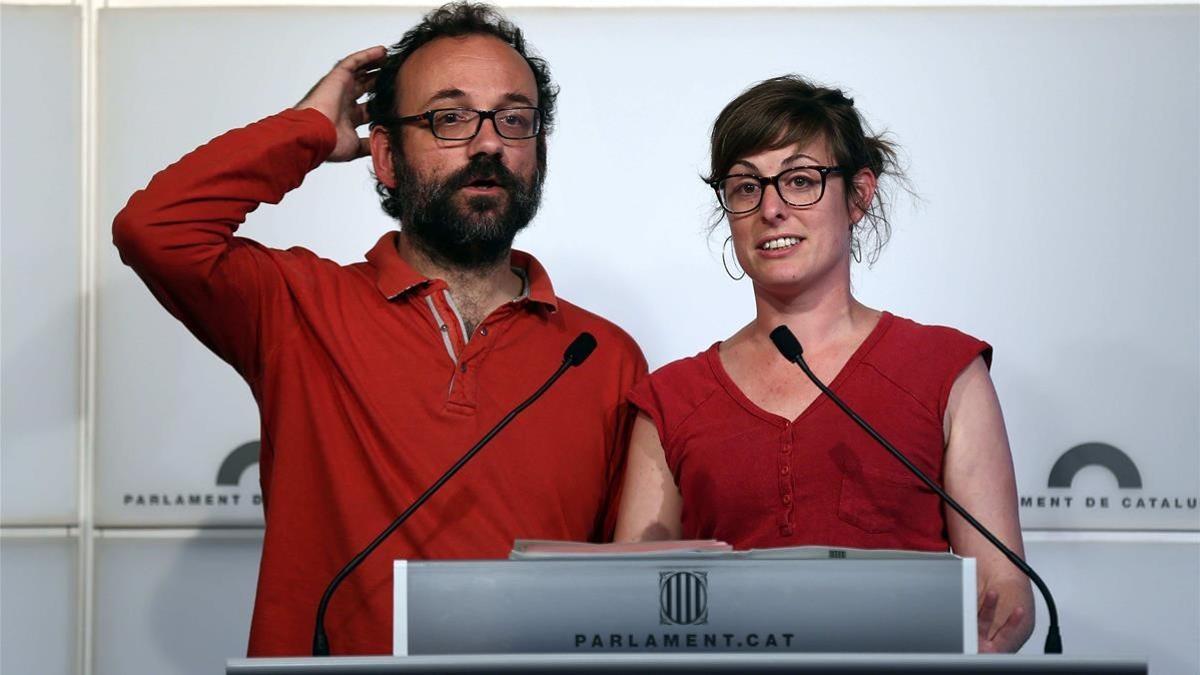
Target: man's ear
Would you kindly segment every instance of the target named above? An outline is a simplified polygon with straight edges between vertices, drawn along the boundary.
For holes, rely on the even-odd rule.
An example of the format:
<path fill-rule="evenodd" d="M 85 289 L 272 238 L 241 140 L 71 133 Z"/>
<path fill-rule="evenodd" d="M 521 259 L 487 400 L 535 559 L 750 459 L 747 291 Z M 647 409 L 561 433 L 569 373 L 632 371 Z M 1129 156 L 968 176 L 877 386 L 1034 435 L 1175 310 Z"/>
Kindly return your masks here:
<path fill-rule="evenodd" d="M 870 208 L 877 186 L 877 177 L 869 168 L 863 168 L 858 171 L 852 179 L 851 184 L 853 194 L 850 206 L 851 222 L 855 223 L 859 222 Z"/>
<path fill-rule="evenodd" d="M 378 181 L 389 188 L 396 188 L 396 178 L 394 169 L 393 150 L 389 132 L 383 125 L 378 125 L 371 128 L 369 138 L 369 142 L 374 172 Z"/>

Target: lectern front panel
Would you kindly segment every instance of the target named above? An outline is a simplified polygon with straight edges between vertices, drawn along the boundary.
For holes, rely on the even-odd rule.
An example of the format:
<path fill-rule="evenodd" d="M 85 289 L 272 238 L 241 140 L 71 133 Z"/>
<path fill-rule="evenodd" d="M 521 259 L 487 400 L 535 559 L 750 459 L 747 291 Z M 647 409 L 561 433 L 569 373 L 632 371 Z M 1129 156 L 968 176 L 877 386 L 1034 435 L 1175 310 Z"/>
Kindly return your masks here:
<path fill-rule="evenodd" d="M 696 558 L 612 560 L 605 559 L 462 562 L 409 562 L 396 565 L 396 654 L 698 652 L 973 653 L 976 647 L 974 561 L 948 557 L 931 559 L 821 560 L 764 560 Z"/>

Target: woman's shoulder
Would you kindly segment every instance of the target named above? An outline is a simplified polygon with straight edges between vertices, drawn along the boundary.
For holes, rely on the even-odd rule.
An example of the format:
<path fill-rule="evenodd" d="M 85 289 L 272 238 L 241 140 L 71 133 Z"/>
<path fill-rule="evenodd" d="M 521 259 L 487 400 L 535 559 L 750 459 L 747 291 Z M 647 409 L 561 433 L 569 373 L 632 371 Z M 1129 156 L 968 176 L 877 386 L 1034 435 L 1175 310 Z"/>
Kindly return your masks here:
<path fill-rule="evenodd" d="M 720 343 L 718 342 L 702 352 L 670 362 L 654 370 L 636 388 L 654 392 L 657 397 L 667 397 L 678 400 L 681 404 L 697 403 L 708 395 L 718 384 L 712 365 L 712 359 L 716 357 Z"/>
<path fill-rule="evenodd" d="M 685 416 L 708 399 L 720 385 L 713 371 L 712 360 L 716 355 L 720 342 L 697 354 L 673 361 L 655 370 L 632 388 L 629 397 L 632 403 L 645 412 L 662 411 L 665 417 Z"/>
<path fill-rule="evenodd" d="M 941 325 L 926 325 L 907 318 L 893 316 L 875 345 L 864 358 L 864 363 L 893 385 L 906 392 L 940 417 L 945 408 L 949 391 L 959 376 L 975 359 L 982 357 L 990 368 L 992 349 L 988 343 L 955 328 Z"/>
<path fill-rule="evenodd" d="M 721 385 L 714 370 L 720 345 L 719 341 L 698 354 L 671 362 L 657 369 L 632 388 L 628 397 L 630 403 L 651 418 L 669 455 L 672 440 L 694 415 L 721 391 Z"/>
<path fill-rule="evenodd" d="M 890 322 L 876 349 L 886 358 L 893 358 L 903 354 L 902 362 L 922 361 L 929 364 L 948 360 L 956 363 L 966 356 L 982 356 L 990 366 L 992 347 L 986 342 L 954 327 L 934 324 L 924 324 L 902 316 L 890 315 Z"/>
<path fill-rule="evenodd" d="M 667 384 L 700 379 L 712 379 L 711 359 L 717 352 L 720 344 L 719 342 L 692 356 L 684 357 L 668 363 L 653 371 L 649 377 L 657 382 Z"/>

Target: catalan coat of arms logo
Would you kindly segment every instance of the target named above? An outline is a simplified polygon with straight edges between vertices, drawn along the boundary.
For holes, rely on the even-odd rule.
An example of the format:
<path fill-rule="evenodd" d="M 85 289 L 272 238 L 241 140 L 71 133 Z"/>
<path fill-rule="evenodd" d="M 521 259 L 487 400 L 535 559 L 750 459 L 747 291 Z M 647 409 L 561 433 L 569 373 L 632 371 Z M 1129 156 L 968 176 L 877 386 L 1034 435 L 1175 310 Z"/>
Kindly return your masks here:
<path fill-rule="evenodd" d="M 707 596 L 707 572 L 691 571 L 661 571 L 659 581 L 660 623 L 668 625 L 693 625 L 706 624 L 708 620 Z"/>

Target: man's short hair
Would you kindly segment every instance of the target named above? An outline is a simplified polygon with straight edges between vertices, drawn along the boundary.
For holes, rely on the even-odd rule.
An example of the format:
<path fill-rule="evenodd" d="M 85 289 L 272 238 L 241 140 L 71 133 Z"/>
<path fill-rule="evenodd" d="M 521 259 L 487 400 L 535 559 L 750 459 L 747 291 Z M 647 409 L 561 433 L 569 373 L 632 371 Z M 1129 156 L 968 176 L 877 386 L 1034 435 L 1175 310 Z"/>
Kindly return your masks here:
<path fill-rule="evenodd" d="M 522 31 L 495 8 L 487 4 L 459 1 L 444 5 L 427 13 L 419 23 L 403 35 L 401 39 L 389 48 L 389 54 L 377 75 L 376 83 L 366 106 L 372 124 L 385 124 L 386 120 L 400 114 L 396 107 L 398 73 L 405 61 L 419 48 L 438 38 L 488 35 L 500 39 L 521 55 L 532 71 L 536 84 L 538 100 L 537 104 L 542 116 L 542 130 L 537 139 L 537 159 L 540 178 L 544 179 L 546 159 L 546 137 L 553 128 L 559 88 L 554 84 L 546 61 L 535 54 L 526 42 Z M 400 209 L 396 203 L 394 191 L 381 183 L 377 183 L 377 192 L 382 196 L 382 209 L 394 218 L 399 218 Z M 394 152 L 402 152 L 401 139 L 398 126 L 388 124 L 389 136 Z"/>

